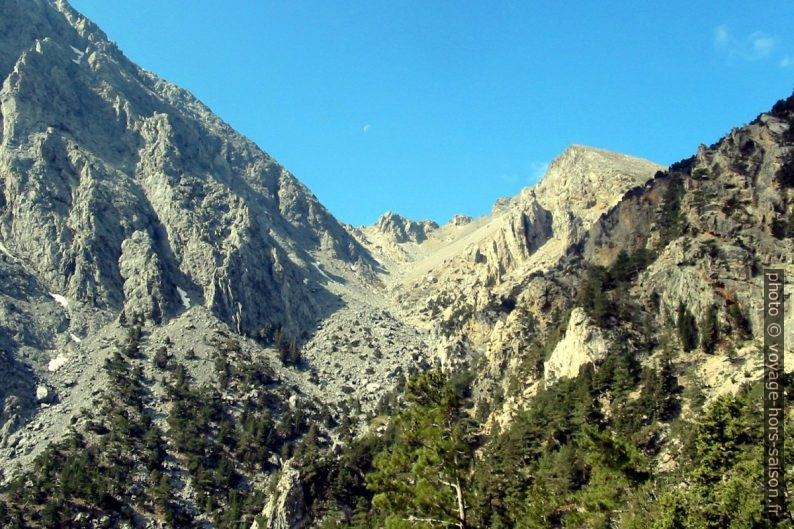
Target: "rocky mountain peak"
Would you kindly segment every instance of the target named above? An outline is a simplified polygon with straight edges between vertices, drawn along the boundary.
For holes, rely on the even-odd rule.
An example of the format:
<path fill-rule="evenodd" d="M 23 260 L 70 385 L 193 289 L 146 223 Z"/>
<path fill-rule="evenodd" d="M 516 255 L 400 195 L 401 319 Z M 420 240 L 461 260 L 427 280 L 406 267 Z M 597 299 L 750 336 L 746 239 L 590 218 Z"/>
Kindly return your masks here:
<path fill-rule="evenodd" d="M 119 352 L 125 336 L 134 338 L 135 348 L 124 349 L 126 360 L 145 370 L 152 370 L 151 356 L 157 346 L 161 367 L 179 361 L 194 380 L 211 380 L 214 354 L 229 358 L 239 352 L 269 373 L 258 378 L 265 385 L 293 381 L 283 390 L 294 407 L 298 393 L 311 402 L 313 393 L 343 398 L 351 375 L 332 367 L 344 364 L 359 377 L 361 357 L 336 346 L 361 327 L 369 333 L 350 340 L 378 350 L 381 361 L 356 388 L 370 407 L 401 373 L 396 367 L 417 361 L 421 335 L 395 321 L 372 296 L 377 262 L 298 179 L 252 142 L 235 131 L 190 93 L 136 66 L 92 23 L 61 0 L 0 0 L 0 254 L 0 482 L 62 432 L 82 407 L 91 407 L 108 382 L 102 366 L 109 356 Z M 407 237 L 417 237 L 434 226 L 395 218 L 391 223 Z M 154 406 L 162 406 L 161 377 L 147 373 Z M 26 435 L 24 424 L 46 414 L 40 423 L 50 434 Z M 233 388 L 222 388 L 229 399 L 240 399 Z M 399 332 L 402 348 L 388 348 Z M 157 333 L 169 333 L 167 343 L 158 342 Z M 317 372 L 328 372 L 319 390 Z M 25 449 L 7 445 L 11 437 Z"/>
<path fill-rule="evenodd" d="M 460 214 L 456 214 L 450 219 L 449 224 L 453 226 L 463 226 L 472 222 L 472 217 L 465 215 Z"/>
<path fill-rule="evenodd" d="M 409 242 L 420 243 L 428 238 L 428 235 L 439 228 L 438 224 L 430 220 L 416 221 L 411 220 L 390 211 L 382 215 L 375 225 L 375 228 L 382 233 L 392 238 L 394 242 L 401 243 Z"/>
<path fill-rule="evenodd" d="M 99 29 L 63 2 L 4 0 L 0 54 L 0 72 L 4 77 L 0 98 L 3 132 L 0 147 L 0 238 L 53 293 L 109 311 L 136 310 L 156 322 L 182 310 L 177 286 L 238 330 L 253 335 L 266 325 L 285 325 L 294 333 L 304 333 L 334 296 L 318 303 L 317 290 L 325 279 L 311 263 L 317 262 L 349 272 L 352 264 L 364 277 L 373 264 L 369 256 L 303 184 L 250 141 L 238 134 L 186 91 L 157 78 L 128 61 Z"/>
<path fill-rule="evenodd" d="M 551 162 L 545 175 L 538 185 L 523 192 L 522 197 L 532 195 L 547 209 L 560 211 L 567 210 L 583 220 L 586 227 L 610 207 L 619 201 L 625 192 L 650 180 L 657 171 L 665 169 L 665 167 L 644 159 L 593 147 L 578 145 L 572 145 Z"/>

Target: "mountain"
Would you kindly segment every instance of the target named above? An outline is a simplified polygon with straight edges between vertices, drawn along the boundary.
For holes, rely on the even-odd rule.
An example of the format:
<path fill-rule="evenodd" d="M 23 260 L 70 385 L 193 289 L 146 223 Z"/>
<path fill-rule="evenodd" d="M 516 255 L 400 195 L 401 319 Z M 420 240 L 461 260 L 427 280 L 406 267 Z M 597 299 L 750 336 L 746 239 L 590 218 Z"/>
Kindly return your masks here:
<path fill-rule="evenodd" d="M 0 346 L 5 359 L 0 438 L 14 464 L 40 452 L 43 438 L 60 435 L 81 407 L 91 407 L 87 393 L 105 384 L 101 367 L 113 344 L 130 328 L 144 328 L 144 338 L 190 320 L 199 337 L 168 335 L 183 350 L 213 334 L 216 325 L 259 345 L 296 348 L 300 343 L 309 359 L 315 353 L 311 340 L 319 326 L 345 325 L 358 313 L 383 315 L 383 308 L 366 300 L 365 292 L 376 282 L 377 262 L 295 177 L 250 141 L 238 134 L 189 93 L 139 68 L 125 57 L 97 27 L 62 1 L 3 0 L 2 38 L 0 42 L 0 115 L 3 123 L 0 150 L 0 265 L 4 278 L 0 287 Z M 386 315 L 378 332 L 401 336 L 403 346 L 392 361 L 381 363 L 384 380 L 422 341 Z M 45 435 L 19 440 L 44 405 Z M 32 442 L 15 450 L 14 444 Z"/>
<path fill-rule="evenodd" d="M 400 393 L 404 400 L 380 409 L 370 431 L 337 456 L 308 456 L 282 476 L 300 474 L 293 484 L 281 482 L 263 522 L 269 527 L 296 526 L 296 520 L 313 520 L 323 526 L 349 527 L 450 525 L 460 527 L 791 527 L 790 519 L 769 520 L 764 511 L 761 414 L 763 397 L 762 271 L 777 267 L 791 275 L 794 251 L 792 197 L 794 161 L 794 99 L 793 95 L 709 147 L 701 145 L 695 155 L 669 167 L 576 145 L 561 155 L 538 185 L 495 205 L 492 215 L 464 224 L 439 227 L 422 242 L 390 239 L 392 256 L 401 246 L 407 250 L 387 268 L 386 288 L 416 327 L 427 329 L 443 370 L 432 370 L 412 379 Z M 377 256 L 391 233 L 373 227 L 362 241 Z M 297 490 L 320 491 L 302 499 L 299 517 L 285 499 Z M 787 395 L 793 390 L 790 366 L 780 379 Z M 785 338 L 790 343 L 794 321 L 787 311 Z M 784 509 L 793 508 L 789 491 Z M 784 467 L 794 462 L 786 451 Z"/>
<path fill-rule="evenodd" d="M 493 326 L 514 306 L 516 293 L 525 288 L 528 278 L 557 266 L 569 251 L 580 242 L 597 218 L 619 202 L 626 193 L 644 185 L 663 167 L 648 161 L 590 147 L 572 146 L 551 163 L 547 173 L 538 185 L 526 189 L 518 196 L 497 201 L 491 214 L 469 222 L 453 222 L 434 230 L 422 241 L 405 241 L 382 229 L 383 222 L 367 230 L 367 238 L 359 239 L 375 255 L 387 260 L 383 247 L 402 250 L 403 258 L 387 264 L 388 277 L 385 281 L 394 298 L 417 326 L 429 329 L 436 338 L 436 355 L 445 363 L 468 362 L 476 352 L 485 350 Z"/>
<path fill-rule="evenodd" d="M 792 275 L 794 259 L 794 95 L 695 155 L 668 167 L 603 149 L 573 145 L 553 161 L 541 182 L 495 204 L 490 215 L 475 219 L 458 215 L 442 226 L 388 212 L 373 226 L 353 227 L 339 223 L 295 177 L 187 92 L 132 64 L 98 28 L 62 0 L 0 0 L 0 122 L 0 524 L 4 527 L 268 527 L 558 527 L 763 527 L 758 427 L 763 268 L 780 267 Z M 794 343 L 794 322 L 787 312 L 786 343 Z"/>
<path fill-rule="evenodd" d="M 100 308 L 140 315 L 157 323 L 183 308 L 176 286 L 241 332 L 254 335 L 264 324 L 281 324 L 298 333 L 326 310 L 320 296 L 305 285 L 320 275 L 310 264 L 319 259 L 331 263 L 372 265 L 366 254 L 304 186 L 260 149 L 235 132 L 188 93 L 138 68 L 122 55 L 96 27 L 63 3 L 5 2 L 2 60 L 3 146 L 3 241 L 10 254 L 20 257 L 53 293 Z"/>

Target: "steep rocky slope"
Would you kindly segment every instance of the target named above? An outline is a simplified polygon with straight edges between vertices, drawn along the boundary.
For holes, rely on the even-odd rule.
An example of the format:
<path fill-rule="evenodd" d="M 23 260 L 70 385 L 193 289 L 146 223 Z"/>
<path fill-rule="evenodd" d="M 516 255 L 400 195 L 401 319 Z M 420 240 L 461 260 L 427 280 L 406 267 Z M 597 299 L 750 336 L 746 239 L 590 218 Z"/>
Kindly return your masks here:
<path fill-rule="evenodd" d="M 406 403 L 373 421 L 371 434 L 338 456 L 303 460 L 305 470 L 319 464 L 328 478 L 305 475 L 303 490 L 320 490 L 318 497 L 304 497 L 300 520 L 353 528 L 426 520 L 461 527 L 765 527 L 761 456 L 762 300 L 763 268 L 775 267 L 794 274 L 794 95 L 710 147 L 700 146 L 695 156 L 666 168 L 576 146 L 561 156 L 538 186 L 497 204 L 492 215 L 461 226 L 442 226 L 422 242 L 402 242 L 373 227 L 364 241 L 377 252 L 385 240 L 407 248 L 402 261 L 388 262 L 384 283 L 409 320 L 429 330 L 437 354 L 447 367 L 447 377 L 433 371 L 405 389 Z M 787 395 L 792 391 L 792 312 L 786 312 L 786 375 L 781 379 Z M 331 480 L 342 480 L 353 497 L 337 492 Z M 264 521 L 289 518 L 286 502 L 278 516 Z M 790 282 L 785 287 L 786 304 L 791 300 Z M 785 516 L 778 527 L 791 527 Z M 786 467 L 794 461 L 787 451 Z"/>
<path fill-rule="evenodd" d="M 394 231 L 385 229 L 383 219 L 375 226 L 354 232 L 367 235 L 359 238 L 375 255 L 383 258 L 388 272 L 383 280 L 409 320 L 432 333 L 435 338 L 435 354 L 445 364 L 469 361 L 487 349 L 490 334 L 499 322 L 515 305 L 516 293 L 524 289 L 529 276 L 553 269 L 574 246 L 581 242 L 595 221 L 619 202 L 628 191 L 644 185 L 663 167 L 648 161 L 590 147 L 572 146 L 551 164 L 547 173 L 538 185 L 524 190 L 518 196 L 498 201 L 490 215 L 468 222 L 453 221 L 428 233 L 424 239 L 407 240 Z M 390 248 L 390 255 L 384 255 L 384 248 Z"/>
<path fill-rule="evenodd" d="M 592 147 L 572 146 L 551 164 L 541 183 L 496 203 L 490 215 L 475 219 L 457 216 L 444 226 L 387 213 L 372 227 L 342 226 L 294 176 L 186 92 L 133 65 L 96 27 L 61 0 L 0 0 L 0 121 L 0 479 L 13 485 L 0 495 L 0 517 L 6 501 L 32 526 L 171 526 L 236 527 L 256 521 L 258 527 L 297 527 L 334 518 L 354 525 L 355 511 L 379 521 L 364 476 L 375 452 L 396 439 L 392 418 L 409 404 L 399 396 L 407 376 L 439 365 L 466 389 L 465 428 L 474 422 L 472 472 L 516 429 L 540 420 L 560 398 L 605 432 L 624 435 L 662 475 L 683 465 L 686 440 L 676 429 L 699 416 L 703 406 L 760 378 L 761 270 L 774 265 L 794 274 L 794 102 L 791 98 L 688 159 L 669 167 Z M 664 400 L 663 413 L 642 415 L 647 400 Z M 564 505 L 551 518 L 557 526 L 573 511 Z M 794 321 L 789 310 L 786 343 L 794 344 Z"/>
<path fill-rule="evenodd" d="M 392 266 L 396 264 L 415 261 L 423 243 L 435 234 L 439 227 L 434 221 L 425 220 L 420 222 L 411 220 L 391 212 L 387 212 L 372 226 L 356 228 L 347 226 L 352 235 L 364 244 L 379 260 Z"/>
<path fill-rule="evenodd" d="M 753 123 L 733 131 L 712 147 L 700 146 L 696 156 L 667 170 L 652 163 L 592 148 L 573 146 L 552 163 L 543 181 L 514 198 L 497 202 L 491 215 L 461 227 L 447 225 L 435 231 L 419 245 L 391 239 L 391 244 L 410 246 L 410 265 L 391 264 L 387 281 L 392 294 L 418 325 L 432 330 L 441 358 L 467 360 L 484 354 L 495 377 L 518 368 L 510 360 L 522 357 L 520 350 L 533 335 L 542 341 L 554 329 L 558 339 L 583 341 L 571 354 L 589 357 L 593 321 L 587 326 L 576 296 L 587 267 L 636 266 L 625 258 L 641 256 L 641 271 L 633 272 L 630 294 L 660 327 L 676 320 L 679 305 L 685 305 L 697 322 L 705 321 L 709 311 L 716 310 L 721 328 L 760 337 L 762 268 L 772 266 L 789 267 L 792 260 L 790 190 L 791 146 L 788 111 L 781 105 L 777 111 L 761 115 Z M 551 377 L 561 370 L 575 376 L 577 363 L 561 366 L 572 359 L 549 348 Z M 596 346 L 602 359 L 610 341 Z M 571 325 L 565 333 L 566 322 L 558 319 L 571 316 Z"/>
<path fill-rule="evenodd" d="M 315 260 L 370 265 L 368 257 L 305 187 L 261 150 L 237 134 L 188 93 L 132 65 L 97 28 L 62 3 L 7 1 L 4 6 L 3 83 L 1 95 L 3 123 L 2 150 L 3 213 L 0 223 L 4 245 L 10 253 L 25 261 L 31 273 L 45 282 L 50 290 L 66 298 L 105 309 L 139 314 L 155 322 L 183 310 L 177 286 L 196 303 L 205 305 L 241 332 L 253 334 L 266 324 L 281 324 L 296 332 L 306 330 L 306 323 L 327 312 L 330 302 L 307 285 L 323 278 L 310 264 Z M 37 25 L 24 24 L 33 17 Z"/>
<path fill-rule="evenodd" d="M 6 447 L 7 477 L 21 461 L 17 454 L 36 454 L 67 425 L 71 415 L 86 392 L 105 386 L 101 366 L 110 345 L 132 325 L 152 329 L 203 314 L 195 325 L 212 336 L 214 325 L 226 326 L 238 335 L 256 340 L 261 348 L 285 344 L 306 349 L 298 378 L 324 402 L 350 398 L 338 388 L 351 378 L 333 369 L 324 380 L 334 391 L 320 391 L 316 370 L 367 354 L 381 347 L 373 340 L 349 349 L 357 334 L 351 323 L 359 315 L 366 330 L 377 329 L 376 319 L 392 320 L 387 307 L 366 295 L 376 282 L 376 261 L 292 174 L 183 90 L 134 65 L 89 21 L 62 1 L 2 0 L 0 51 L 0 122 L 0 270 L 0 351 L 5 359 L 0 394 L 0 444 Z M 423 337 L 399 321 L 382 333 L 401 337 L 399 346 L 384 352 L 389 361 L 377 364 L 368 382 L 354 389 L 374 402 L 400 376 L 396 366 L 415 362 Z M 45 411 L 54 432 L 26 436 L 23 449 L 14 431 L 37 423 L 32 417 Z M 313 339 L 320 322 L 330 318 L 344 328 L 332 338 Z M 190 347 L 192 338 L 172 336 L 180 348 Z M 274 368 L 289 374 L 277 357 Z"/>

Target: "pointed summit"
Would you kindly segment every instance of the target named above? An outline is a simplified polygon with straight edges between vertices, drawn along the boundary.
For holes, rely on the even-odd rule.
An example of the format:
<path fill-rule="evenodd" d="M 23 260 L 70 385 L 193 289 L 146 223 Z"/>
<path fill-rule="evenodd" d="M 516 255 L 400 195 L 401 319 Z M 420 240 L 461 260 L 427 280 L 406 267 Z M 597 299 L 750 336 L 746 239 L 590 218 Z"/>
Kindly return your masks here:
<path fill-rule="evenodd" d="M 571 145 L 558 157 L 552 161 L 544 177 L 532 190 L 535 196 L 544 207 L 551 210 L 569 210 L 584 220 L 586 224 L 595 220 L 600 214 L 613 205 L 630 189 L 643 184 L 650 180 L 657 171 L 664 170 L 665 166 L 644 159 L 589 146 Z"/>

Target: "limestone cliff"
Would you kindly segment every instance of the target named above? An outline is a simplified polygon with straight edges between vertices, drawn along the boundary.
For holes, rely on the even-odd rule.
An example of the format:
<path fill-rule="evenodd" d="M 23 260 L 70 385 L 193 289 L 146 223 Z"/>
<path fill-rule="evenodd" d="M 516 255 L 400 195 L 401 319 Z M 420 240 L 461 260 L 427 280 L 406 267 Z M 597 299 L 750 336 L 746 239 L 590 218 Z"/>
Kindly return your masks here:
<path fill-rule="evenodd" d="M 310 329 L 306 325 L 325 312 L 332 299 L 308 288 L 308 283 L 322 281 L 311 262 L 363 264 L 362 270 L 372 263 L 367 254 L 303 185 L 259 148 L 235 132 L 188 93 L 133 65 L 97 28 L 63 2 L 3 0 L 3 37 L 0 47 L 2 142 L 0 146 L 0 241 L 55 294 L 102 309 L 119 312 L 123 307 L 155 320 L 173 315 L 183 309 L 176 286 L 242 332 L 254 334 L 265 325 L 282 325 L 296 334 Z"/>
<path fill-rule="evenodd" d="M 643 186 L 663 167 L 648 161 L 590 147 L 572 146 L 550 165 L 548 172 L 538 185 L 523 190 L 518 196 L 498 201 L 491 215 L 468 222 L 453 222 L 434 231 L 421 243 L 396 244 L 404 253 L 403 259 L 386 262 L 389 275 L 385 280 L 398 301 L 417 325 L 429 328 L 439 338 L 435 353 L 446 362 L 465 361 L 470 352 L 488 351 L 494 326 L 504 313 L 511 311 L 528 282 L 538 274 L 553 270 L 581 243 L 596 221 L 622 200 L 629 191 Z M 361 239 L 375 254 L 378 250 L 369 240 Z"/>
<path fill-rule="evenodd" d="M 253 523 L 250 529 L 300 529 L 308 524 L 309 520 L 305 511 L 305 501 L 303 493 L 303 485 L 300 470 L 288 462 L 282 470 L 279 479 L 263 509 L 260 520 Z"/>
<path fill-rule="evenodd" d="M 544 379 L 547 385 L 561 378 L 572 378 L 578 375 L 580 369 L 583 365 L 594 364 L 604 359 L 608 352 L 608 342 L 604 337 L 602 331 L 590 320 L 582 309 L 577 307 L 571 313 L 564 337 L 557 343 L 549 359 L 544 364 Z"/>
<path fill-rule="evenodd" d="M 74 411 L 66 405 L 104 385 L 100 379 L 83 380 L 83 375 L 98 370 L 107 354 L 105 341 L 119 334 L 121 325 L 139 322 L 152 329 L 178 319 L 199 306 L 240 335 L 256 338 L 265 346 L 277 328 L 295 344 L 305 343 L 317 329 L 317 322 L 352 306 L 373 311 L 359 293 L 372 285 L 375 261 L 301 182 L 258 147 L 232 129 L 186 91 L 136 66 L 91 22 L 60 0 L 0 0 L 0 259 L 0 355 L 4 356 L 0 381 L 0 445 L 7 445 L 18 431 L 43 412 L 54 414 L 50 423 L 57 432 Z M 21 454 L 36 454 L 52 433 L 25 437 L 30 444 L 0 454 L 4 461 L 21 462 Z M 36 386 L 46 386 L 57 405 L 36 398 Z"/>

